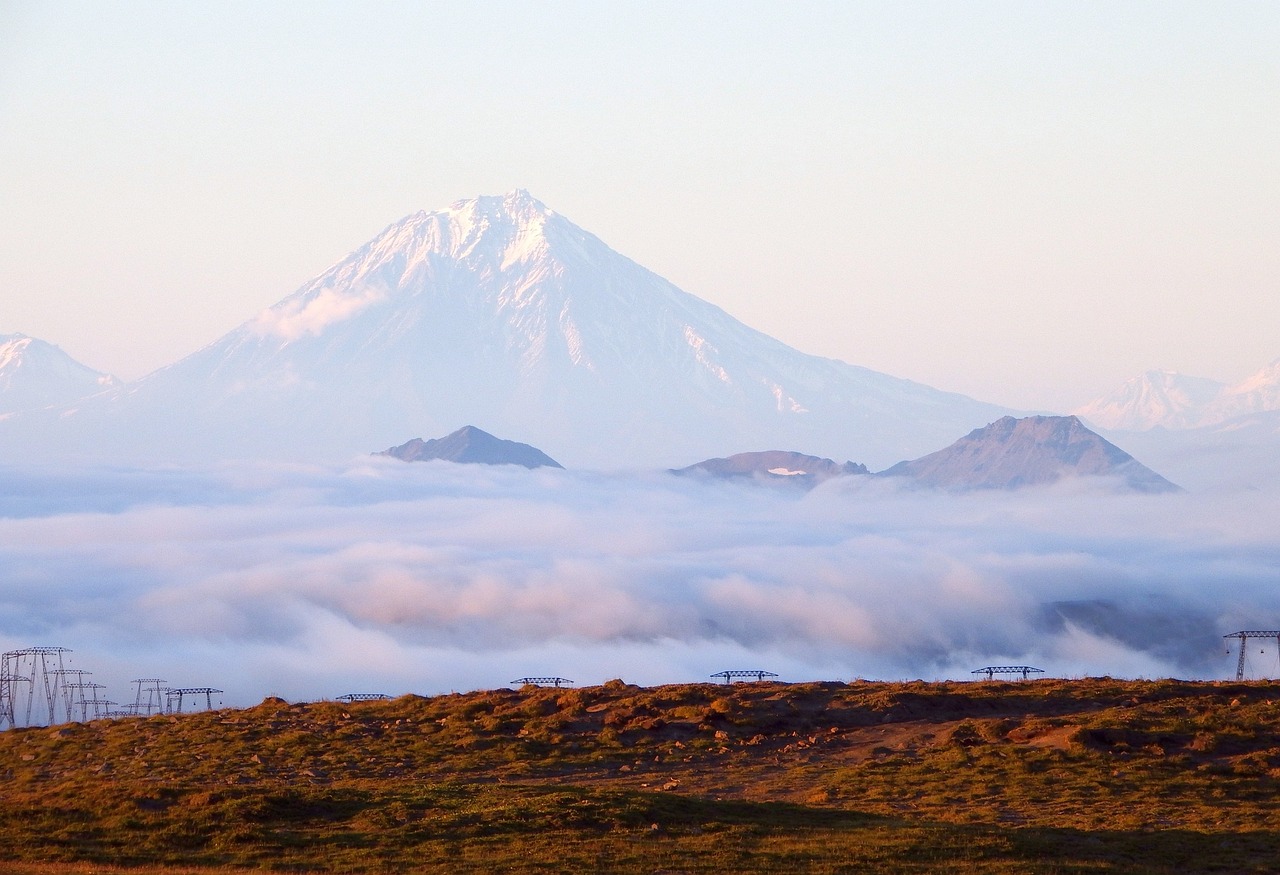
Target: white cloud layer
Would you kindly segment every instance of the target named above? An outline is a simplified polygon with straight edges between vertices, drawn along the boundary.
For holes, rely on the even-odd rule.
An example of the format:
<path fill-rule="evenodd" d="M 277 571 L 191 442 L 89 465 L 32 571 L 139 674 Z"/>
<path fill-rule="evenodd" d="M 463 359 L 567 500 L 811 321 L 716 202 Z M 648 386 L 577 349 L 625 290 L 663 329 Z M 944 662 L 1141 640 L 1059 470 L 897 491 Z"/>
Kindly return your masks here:
<path fill-rule="evenodd" d="M 254 321 L 254 329 L 259 335 L 279 337 L 290 343 L 306 335 L 319 335 L 328 325 L 343 321 L 354 316 L 373 304 L 385 299 L 385 293 L 375 288 L 366 289 L 362 294 L 343 294 L 327 287 L 314 294 L 287 304 L 282 304 L 262 311 Z"/>
<path fill-rule="evenodd" d="M 1235 671 L 1222 634 L 1280 625 L 1278 495 L 1265 491 L 1132 497 L 1095 486 L 960 496 L 898 491 L 880 482 L 834 481 L 809 494 L 693 481 L 662 474 L 604 475 L 369 459 L 340 470 L 237 465 L 205 469 L 121 470 L 0 469 L 0 649 L 53 644 L 72 648 L 70 667 L 92 670 L 114 701 L 132 701 L 131 678 L 160 676 L 174 685 L 221 687 L 225 704 L 250 704 L 269 694 L 308 700 L 357 691 L 425 693 L 498 686 L 524 675 L 557 674 L 587 685 L 615 677 L 643 684 L 701 680 L 724 668 L 765 668 L 787 680 L 868 678 L 968 678 L 975 667 L 1007 663 L 1037 665 L 1052 675 L 1223 677 Z M 1248 656 L 1251 674 L 1280 675 L 1274 648 Z"/>

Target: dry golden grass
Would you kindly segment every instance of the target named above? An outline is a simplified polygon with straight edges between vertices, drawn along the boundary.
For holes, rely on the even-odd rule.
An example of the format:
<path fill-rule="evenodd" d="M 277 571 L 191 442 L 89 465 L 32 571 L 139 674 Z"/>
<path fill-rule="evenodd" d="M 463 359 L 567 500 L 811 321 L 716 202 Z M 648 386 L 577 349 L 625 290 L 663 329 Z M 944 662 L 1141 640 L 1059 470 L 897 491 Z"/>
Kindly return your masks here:
<path fill-rule="evenodd" d="M 264 702 L 256 708 L 0 732 L 0 873 L 190 872 L 260 869 L 325 872 L 857 872 L 1269 872 L 1280 855 L 1280 688 L 1267 683 L 1126 682 L 1095 679 L 1014 683 L 851 683 L 631 686 L 618 682 L 575 690 L 529 688 L 356 704 Z"/>

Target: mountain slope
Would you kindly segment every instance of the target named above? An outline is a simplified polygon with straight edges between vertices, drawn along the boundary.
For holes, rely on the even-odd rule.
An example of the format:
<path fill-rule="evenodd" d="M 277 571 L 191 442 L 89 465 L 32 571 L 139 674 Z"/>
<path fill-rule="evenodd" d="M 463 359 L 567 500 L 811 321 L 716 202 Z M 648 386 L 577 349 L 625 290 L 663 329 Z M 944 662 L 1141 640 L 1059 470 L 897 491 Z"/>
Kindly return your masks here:
<path fill-rule="evenodd" d="M 545 467 L 562 468 L 560 464 L 538 449 L 527 444 L 497 438 L 473 426 L 464 427 L 442 438 L 425 440 L 416 438 L 406 443 L 375 454 L 389 456 L 406 461 L 419 461 L 440 460 L 459 463 L 498 464 L 513 464 L 528 468 Z"/>
<path fill-rule="evenodd" d="M 41 340 L 20 334 L 0 335 L 0 415 L 64 404 L 118 386 L 118 381 L 109 375 L 94 370 L 74 360 L 58 347 Z"/>
<path fill-rule="evenodd" d="M 1009 411 L 830 359 L 805 355 L 737 321 L 615 252 L 523 191 L 458 202 L 448 209 L 409 215 L 293 294 L 207 347 L 71 415 L 23 424 L 27 447 L 54 455 L 126 454 L 182 460 L 244 456 L 311 460 L 343 458 L 415 433 L 443 433 L 458 422 L 482 422 L 501 433 L 519 434 L 571 465 L 601 467 L 666 466 L 676 459 L 707 457 L 726 444 L 803 445 L 825 454 L 884 465 L 943 445 L 951 436 Z"/>
<path fill-rule="evenodd" d="M 1050 484 L 1069 477 L 1102 476 L 1119 478 L 1128 488 L 1143 492 L 1175 491 L 1179 488 L 1136 461 L 1133 457 L 1085 427 L 1077 417 L 1034 416 L 1021 419 L 1006 417 L 973 432 L 946 448 L 913 461 L 900 463 L 883 472 L 883 476 L 909 477 L 925 486 L 949 489 L 1012 489 L 1025 486 Z"/>

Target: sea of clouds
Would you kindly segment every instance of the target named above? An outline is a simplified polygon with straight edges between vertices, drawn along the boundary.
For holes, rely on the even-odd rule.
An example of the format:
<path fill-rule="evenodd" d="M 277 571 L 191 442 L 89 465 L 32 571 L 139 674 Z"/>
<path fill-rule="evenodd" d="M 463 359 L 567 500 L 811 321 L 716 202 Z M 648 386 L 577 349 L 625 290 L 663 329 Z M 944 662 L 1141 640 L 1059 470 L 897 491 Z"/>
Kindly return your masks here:
<path fill-rule="evenodd" d="M 68 667 L 89 670 L 114 701 L 133 702 L 132 678 L 162 677 L 172 686 L 220 688 L 225 705 L 249 705 L 268 695 L 308 701 L 352 692 L 433 693 L 503 686 L 524 675 L 559 675 L 584 686 L 617 677 L 638 684 L 699 681 L 723 669 L 765 669 L 785 680 L 966 679 L 982 665 L 1030 664 L 1052 676 L 1233 677 L 1236 661 L 1221 636 L 1240 629 L 1279 629 L 1280 490 L 1248 488 L 1151 496 L 1124 494 L 1103 480 L 1009 493 L 941 494 L 857 476 L 829 482 L 812 492 L 684 478 L 661 472 L 599 474 L 369 458 L 330 468 L 241 463 L 199 468 L 0 468 L 0 649 L 64 645 Z M 1251 676 L 1280 676 L 1275 648 L 1254 642 L 1248 657 Z"/>

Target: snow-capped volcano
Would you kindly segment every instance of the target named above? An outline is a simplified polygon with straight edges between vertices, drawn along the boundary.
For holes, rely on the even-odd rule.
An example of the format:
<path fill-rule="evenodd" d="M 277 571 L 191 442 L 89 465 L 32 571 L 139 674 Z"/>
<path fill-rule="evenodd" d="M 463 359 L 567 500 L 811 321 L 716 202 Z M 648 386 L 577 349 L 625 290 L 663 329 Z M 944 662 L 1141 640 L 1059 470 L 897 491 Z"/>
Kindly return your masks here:
<path fill-rule="evenodd" d="M 77 362 L 55 345 L 21 334 L 0 335 L 0 416 L 16 412 L 63 404 L 118 386 L 115 378 Z"/>
<path fill-rule="evenodd" d="M 1159 426 L 1168 429 L 1191 429 L 1220 424 L 1239 416 L 1280 410 L 1280 358 L 1235 385 L 1164 371 L 1150 371 L 1128 381 L 1117 390 L 1078 409 L 1075 413 L 1098 427 L 1118 431 L 1143 431 Z"/>
<path fill-rule="evenodd" d="M 527 438 L 573 467 L 661 465 L 742 447 L 787 445 L 882 466 L 944 445 L 958 433 L 1004 414 L 1004 409 L 837 361 L 803 354 L 743 324 L 626 258 L 521 190 L 509 194 L 461 201 L 445 210 L 415 213 L 395 223 L 316 279 L 206 348 L 40 430 L 53 451 L 78 453 L 88 445 L 155 458 L 261 457 L 318 459 L 350 456 L 416 434 L 444 433 L 461 421 Z"/>

